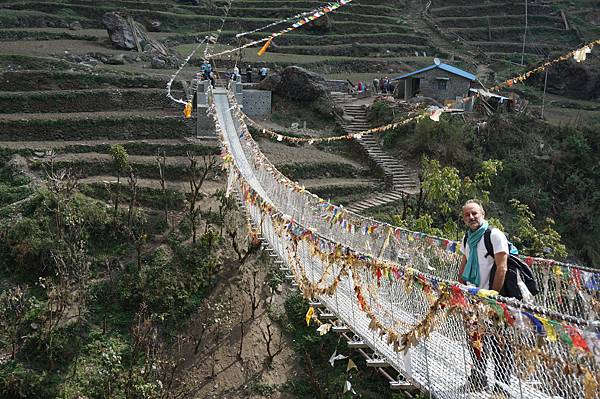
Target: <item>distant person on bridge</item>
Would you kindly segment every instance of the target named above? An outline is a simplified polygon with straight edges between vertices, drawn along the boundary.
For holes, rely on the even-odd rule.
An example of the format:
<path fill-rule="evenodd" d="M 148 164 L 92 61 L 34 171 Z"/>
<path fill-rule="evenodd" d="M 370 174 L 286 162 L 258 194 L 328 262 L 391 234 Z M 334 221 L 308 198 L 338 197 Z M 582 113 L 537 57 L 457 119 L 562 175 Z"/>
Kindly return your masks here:
<path fill-rule="evenodd" d="M 376 93 L 380 92 L 379 91 L 379 79 L 375 78 L 374 78 L 372 82 L 372 83 L 374 90 L 373 92 Z"/>
<path fill-rule="evenodd" d="M 261 81 L 265 79 L 268 73 L 268 69 L 264 66 L 259 70 L 260 79 Z"/>
<path fill-rule="evenodd" d="M 462 217 L 464 222 L 468 227 L 465 239 L 461 242 L 461 249 L 463 254 L 459 271 L 459 283 L 474 285 L 481 289 L 488 289 L 500 292 L 504 284 L 507 268 L 507 263 L 509 251 L 508 241 L 504 233 L 496 228 L 490 228 L 489 224 L 485 219 L 485 212 L 481 204 L 474 200 L 468 200 L 462 208 Z M 512 351 L 505 340 L 498 339 L 497 335 L 488 330 L 487 327 L 501 329 L 501 327 L 491 327 L 492 321 L 485 321 L 471 320 L 470 331 L 471 354 L 473 359 L 473 367 L 466 383 L 465 388 L 467 392 L 481 392 L 486 390 L 488 385 L 486 373 L 487 359 L 490 354 L 494 364 L 495 384 L 492 390 L 501 397 L 509 398 L 508 389 L 514 363 Z M 494 254 L 490 255 L 486 247 L 484 236 L 488 230 Z"/>
<path fill-rule="evenodd" d="M 251 65 L 248 65 L 245 70 L 246 75 L 247 83 L 252 83 L 252 69 Z"/>

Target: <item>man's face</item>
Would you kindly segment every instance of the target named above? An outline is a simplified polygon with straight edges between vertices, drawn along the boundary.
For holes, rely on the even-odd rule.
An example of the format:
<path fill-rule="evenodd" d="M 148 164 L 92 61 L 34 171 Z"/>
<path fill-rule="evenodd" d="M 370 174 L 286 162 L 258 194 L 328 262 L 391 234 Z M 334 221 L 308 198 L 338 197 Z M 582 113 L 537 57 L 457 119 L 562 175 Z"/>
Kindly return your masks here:
<path fill-rule="evenodd" d="M 463 220 L 468 227 L 472 230 L 477 230 L 481 225 L 484 219 L 484 214 L 481 208 L 478 204 L 472 203 L 468 203 L 463 209 Z"/>

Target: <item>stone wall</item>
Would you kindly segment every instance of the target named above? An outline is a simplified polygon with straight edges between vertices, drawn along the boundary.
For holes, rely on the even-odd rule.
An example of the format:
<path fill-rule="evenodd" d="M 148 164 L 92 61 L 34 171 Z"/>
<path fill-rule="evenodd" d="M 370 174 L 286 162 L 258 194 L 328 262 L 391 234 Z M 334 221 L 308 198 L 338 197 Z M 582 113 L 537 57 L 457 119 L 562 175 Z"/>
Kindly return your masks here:
<path fill-rule="evenodd" d="M 470 85 L 470 80 L 464 78 L 454 74 L 450 73 L 438 68 L 436 68 L 412 77 L 415 78 L 420 78 L 420 86 L 419 93 L 424 96 L 433 98 L 441 102 L 448 99 L 455 100 L 456 97 L 462 97 L 467 96 Z M 439 88 L 440 79 L 435 78 L 448 78 L 445 90 Z"/>
<path fill-rule="evenodd" d="M 256 118 L 261 119 L 269 117 L 271 114 L 271 91 L 243 89 L 243 97 L 242 104 L 244 113 L 251 118 Z"/>

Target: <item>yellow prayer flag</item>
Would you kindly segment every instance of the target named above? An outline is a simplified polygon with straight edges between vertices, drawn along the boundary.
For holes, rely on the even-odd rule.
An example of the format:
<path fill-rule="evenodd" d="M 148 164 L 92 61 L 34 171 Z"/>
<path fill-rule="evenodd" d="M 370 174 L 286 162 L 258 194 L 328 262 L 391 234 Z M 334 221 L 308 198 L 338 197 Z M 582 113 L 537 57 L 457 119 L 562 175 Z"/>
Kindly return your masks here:
<path fill-rule="evenodd" d="M 272 38 L 269 38 L 268 40 L 258 52 L 259 53 L 257 53 L 259 57 L 263 55 L 266 52 L 272 41 Z"/>
<path fill-rule="evenodd" d="M 490 296 L 497 296 L 498 294 L 498 292 L 494 290 L 492 290 L 480 289 L 477 293 L 478 296 L 481 297 L 486 298 Z"/>
<path fill-rule="evenodd" d="M 184 115 L 186 119 L 189 119 L 191 117 L 192 113 L 192 104 L 191 102 L 187 102 L 184 107 Z"/>
<path fill-rule="evenodd" d="M 557 340 L 557 335 L 555 329 L 552 325 L 547 318 L 541 317 L 538 315 L 535 316 L 541 321 L 543 325 L 547 335 L 547 339 L 552 342 L 556 342 Z"/>
<path fill-rule="evenodd" d="M 306 320 L 307 326 L 310 326 L 310 322 L 314 313 L 314 309 L 311 305 L 308 310 L 306 314 Z"/>
<path fill-rule="evenodd" d="M 354 363 L 352 359 L 349 359 L 348 362 L 347 368 L 346 372 L 350 371 L 352 369 L 358 369 L 357 365 Z"/>

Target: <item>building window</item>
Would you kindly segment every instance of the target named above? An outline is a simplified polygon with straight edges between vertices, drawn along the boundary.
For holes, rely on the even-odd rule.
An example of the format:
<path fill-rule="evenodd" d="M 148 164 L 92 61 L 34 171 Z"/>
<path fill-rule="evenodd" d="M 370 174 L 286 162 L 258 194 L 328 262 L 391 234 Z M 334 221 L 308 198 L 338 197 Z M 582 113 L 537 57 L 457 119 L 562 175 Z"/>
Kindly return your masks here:
<path fill-rule="evenodd" d="M 438 90 L 447 90 L 447 85 L 448 81 L 447 80 L 439 79 L 437 81 Z"/>

